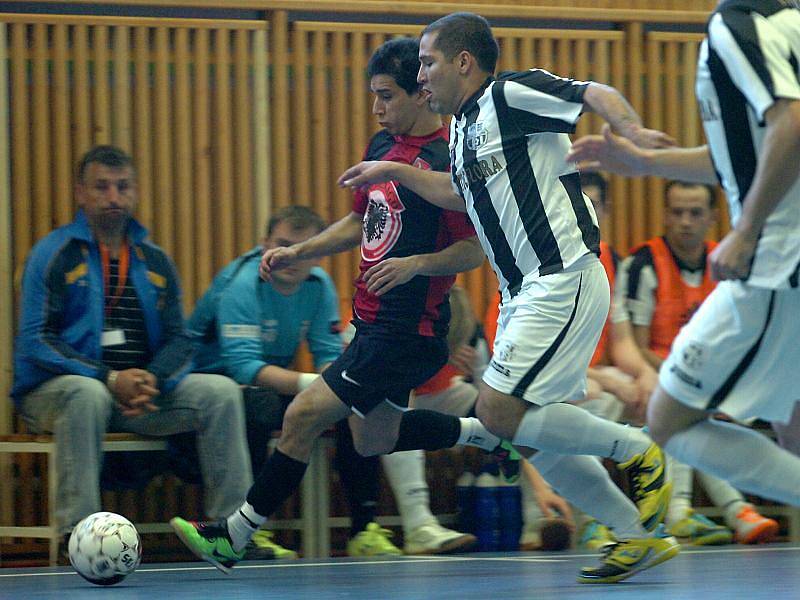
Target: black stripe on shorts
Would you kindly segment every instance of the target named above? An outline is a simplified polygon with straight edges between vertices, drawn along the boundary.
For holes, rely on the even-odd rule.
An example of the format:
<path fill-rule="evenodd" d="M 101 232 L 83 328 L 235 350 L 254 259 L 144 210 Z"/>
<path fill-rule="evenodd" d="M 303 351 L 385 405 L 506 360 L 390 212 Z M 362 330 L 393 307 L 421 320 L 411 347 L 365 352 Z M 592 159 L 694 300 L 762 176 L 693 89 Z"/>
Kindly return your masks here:
<path fill-rule="evenodd" d="M 758 338 L 723 384 L 711 398 L 705 410 L 716 410 L 724 401 L 752 363 L 760 347 L 772 317 L 776 292 L 773 290 L 771 294 L 764 326 Z"/>
<path fill-rule="evenodd" d="M 521 379 L 512 392 L 512 396 L 523 398 L 525 392 L 532 383 L 536 376 L 545 368 L 564 340 L 574 320 L 577 310 L 579 302 L 582 284 L 582 274 L 581 274 L 572 312 L 568 321 L 551 345 Z"/>

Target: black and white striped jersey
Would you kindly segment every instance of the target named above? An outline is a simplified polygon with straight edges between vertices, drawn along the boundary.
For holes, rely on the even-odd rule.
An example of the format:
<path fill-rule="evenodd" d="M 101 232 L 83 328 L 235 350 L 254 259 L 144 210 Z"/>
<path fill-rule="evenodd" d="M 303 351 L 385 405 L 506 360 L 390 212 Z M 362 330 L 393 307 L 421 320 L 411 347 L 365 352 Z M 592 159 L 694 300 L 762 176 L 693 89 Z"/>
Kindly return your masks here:
<path fill-rule="evenodd" d="M 788 2 L 777 0 L 726 0 L 713 12 L 707 27 L 707 36 L 700 48 L 696 85 L 696 93 L 713 162 L 720 181 L 726 192 L 732 224 L 736 224 L 741 215 L 743 201 L 751 187 L 762 152 L 765 132 L 765 114 L 777 99 L 800 99 L 800 11 Z M 797 271 L 800 260 L 800 180 L 798 180 L 768 218 L 759 239 L 748 283 L 757 287 L 778 288 L 797 285 Z"/>
<path fill-rule="evenodd" d="M 491 78 L 462 106 L 451 122 L 450 146 L 452 179 L 456 192 L 462 196 L 486 254 L 498 278 L 503 299 L 508 300 L 519 291 L 524 280 L 561 271 L 589 252 L 599 253 L 599 231 L 595 214 L 590 201 L 582 194 L 576 165 L 565 160 L 570 144 L 569 136 L 584 107 L 583 96 L 588 83 L 558 77 L 544 70 L 534 69 L 529 71 L 500 74 L 497 79 Z"/>

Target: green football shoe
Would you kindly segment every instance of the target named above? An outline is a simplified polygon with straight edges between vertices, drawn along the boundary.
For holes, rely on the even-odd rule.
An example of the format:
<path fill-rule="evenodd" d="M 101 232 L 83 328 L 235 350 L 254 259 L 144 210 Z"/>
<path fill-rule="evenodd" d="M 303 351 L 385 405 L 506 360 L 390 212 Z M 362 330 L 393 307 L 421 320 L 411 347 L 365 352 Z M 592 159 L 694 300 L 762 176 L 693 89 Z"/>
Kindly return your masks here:
<path fill-rule="evenodd" d="M 232 546 L 232 541 L 228 533 L 226 521 L 222 520 L 217 522 L 190 522 L 178 517 L 170 519 L 170 525 L 187 548 L 191 550 L 194 555 L 210 563 L 224 573 L 229 574 L 234 566 L 244 558 L 245 551 L 236 552 Z"/>
<path fill-rule="evenodd" d="M 520 474 L 520 461 L 522 457 L 519 453 L 513 446 L 511 442 L 501 440 L 500 444 L 493 449 L 490 454 L 498 465 L 500 475 L 507 484 L 514 484 L 519 480 Z"/>

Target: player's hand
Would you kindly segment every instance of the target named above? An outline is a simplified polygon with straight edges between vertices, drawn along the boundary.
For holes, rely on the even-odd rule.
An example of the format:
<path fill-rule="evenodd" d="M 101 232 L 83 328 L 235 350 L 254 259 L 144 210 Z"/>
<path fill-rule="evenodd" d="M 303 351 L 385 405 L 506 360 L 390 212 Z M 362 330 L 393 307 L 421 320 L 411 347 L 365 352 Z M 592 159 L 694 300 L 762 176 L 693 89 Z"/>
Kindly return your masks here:
<path fill-rule="evenodd" d="M 124 404 L 120 402 L 118 406 L 121 414 L 126 417 L 136 417 L 141 415 L 158 411 L 159 407 L 155 405 L 152 399 L 149 395 L 141 395 Z"/>
<path fill-rule="evenodd" d="M 646 368 L 635 380 L 635 384 L 638 392 L 639 402 L 645 409 L 650 398 L 658 383 L 658 374 L 653 368 Z"/>
<path fill-rule="evenodd" d="M 147 412 L 153 412 L 159 409 L 152 401 L 160 392 L 157 386 L 157 379 L 155 375 L 144 369 L 132 368 L 118 372 L 113 391 L 118 406 L 123 416 L 131 417 L 138 416 Z"/>
<path fill-rule="evenodd" d="M 280 246 L 282 247 L 271 248 L 266 250 L 263 255 L 259 267 L 259 276 L 266 281 L 270 281 L 272 272 L 289 266 L 298 260 L 297 251 L 291 246 Z"/>
<path fill-rule="evenodd" d="M 337 182 L 340 187 L 360 188 L 371 184 L 380 183 L 392 180 L 392 171 L 398 164 L 391 161 L 363 161 L 349 168 L 338 178 Z"/>
<path fill-rule="evenodd" d="M 637 129 L 632 135 L 628 136 L 628 139 L 641 148 L 650 148 L 655 149 L 664 148 L 668 148 L 677 146 L 677 141 L 666 133 L 661 131 L 642 127 Z"/>
<path fill-rule="evenodd" d="M 566 161 L 578 162 L 580 169 L 589 171 L 604 170 L 631 177 L 645 175 L 645 150 L 641 148 L 629 140 L 613 133 L 607 124 L 603 126 L 602 135 L 593 135 L 585 136 L 575 141 L 566 157 Z"/>
<path fill-rule="evenodd" d="M 560 517 L 566 522 L 571 531 L 575 531 L 575 524 L 571 509 L 567 501 L 550 489 L 537 490 L 535 498 L 544 518 L 550 519 Z"/>
<path fill-rule="evenodd" d="M 467 344 L 463 344 L 453 352 L 449 356 L 448 362 L 454 367 L 466 376 L 475 378 L 475 366 L 477 362 L 478 353 L 475 348 Z"/>
<path fill-rule="evenodd" d="M 711 277 L 717 281 L 730 280 L 742 280 L 748 277 L 758 237 L 754 235 L 748 235 L 736 229 L 732 229 L 709 255 Z"/>
<path fill-rule="evenodd" d="M 387 259 L 369 268 L 364 274 L 363 279 L 367 286 L 367 290 L 375 295 L 380 296 L 386 293 L 392 289 L 409 281 L 418 274 L 419 269 L 418 260 L 413 256 L 407 257 L 397 257 Z"/>

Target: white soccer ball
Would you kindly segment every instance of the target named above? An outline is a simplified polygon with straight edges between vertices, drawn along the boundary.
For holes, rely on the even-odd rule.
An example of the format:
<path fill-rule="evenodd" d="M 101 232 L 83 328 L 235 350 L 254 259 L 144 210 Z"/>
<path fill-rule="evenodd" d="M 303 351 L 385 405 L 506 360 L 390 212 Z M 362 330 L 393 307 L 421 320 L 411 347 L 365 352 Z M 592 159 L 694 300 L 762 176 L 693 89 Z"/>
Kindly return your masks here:
<path fill-rule="evenodd" d="M 137 568 L 141 560 L 142 549 L 139 535 L 133 524 L 123 516 L 109 512 L 99 512 L 87 516 L 74 527 L 69 540 L 68 548 L 70 561 L 77 573 L 91 583 L 99 585 L 112 585 L 118 583 Z"/>

